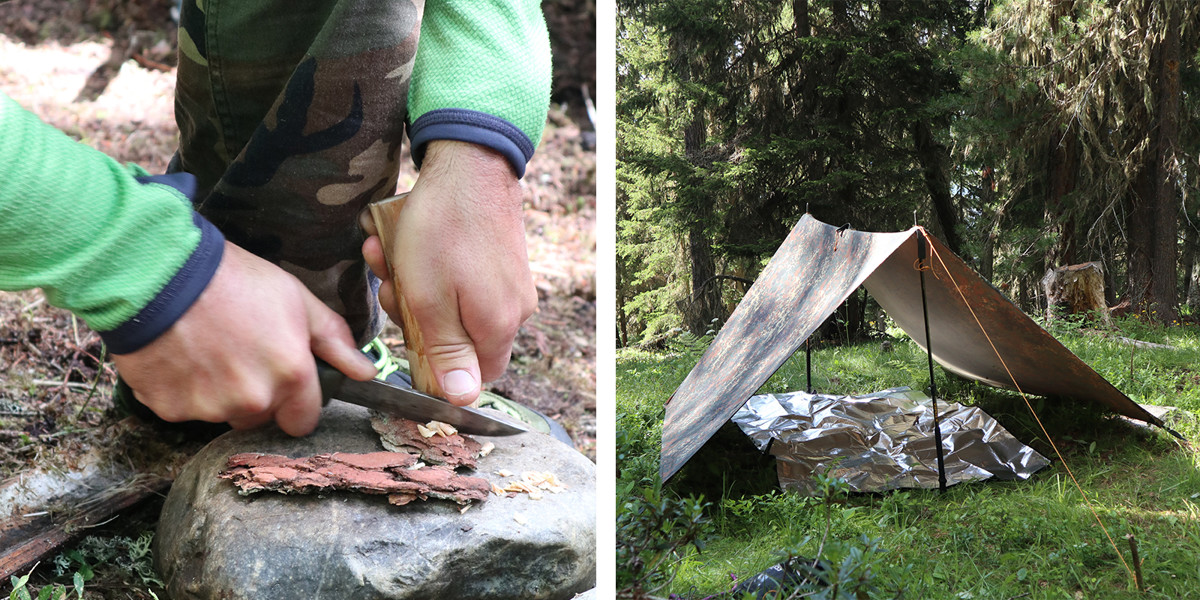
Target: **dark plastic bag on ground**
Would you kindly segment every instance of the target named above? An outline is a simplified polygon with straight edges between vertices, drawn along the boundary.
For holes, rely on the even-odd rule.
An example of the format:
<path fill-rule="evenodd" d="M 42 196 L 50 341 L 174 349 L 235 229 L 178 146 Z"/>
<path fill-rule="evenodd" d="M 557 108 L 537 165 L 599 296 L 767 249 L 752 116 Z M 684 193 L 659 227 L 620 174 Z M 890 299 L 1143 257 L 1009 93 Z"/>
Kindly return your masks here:
<path fill-rule="evenodd" d="M 792 557 L 738 583 L 725 597 L 731 600 L 740 600 L 748 593 L 754 594 L 755 600 L 769 600 L 783 598 L 791 591 L 807 583 L 826 584 L 821 574 L 825 571 L 820 563 L 814 564 L 812 559 L 801 557 Z"/>

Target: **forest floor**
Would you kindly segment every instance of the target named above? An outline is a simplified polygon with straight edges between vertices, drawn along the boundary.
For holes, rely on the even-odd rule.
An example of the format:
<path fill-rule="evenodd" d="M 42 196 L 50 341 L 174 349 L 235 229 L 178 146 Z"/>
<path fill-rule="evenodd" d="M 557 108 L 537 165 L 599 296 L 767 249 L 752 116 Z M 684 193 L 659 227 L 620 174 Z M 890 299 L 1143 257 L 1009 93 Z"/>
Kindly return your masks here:
<path fill-rule="evenodd" d="M 135 162 L 151 172 L 163 172 L 178 140 L 173 109 L 175 26 L 169 16 L 170 0 L 17 0 L 0 5 L 0 91 L 67 134 L 124 162 Z M 591 127 L 581 106 L 554 105 L 542 141 L 523 181 L 528 250 L 539 298 L 538 309 L 517 335 L 508 372 L 488 388 L 539 410 L 563 424 L 580 451 L 595 461 L 596 385 L 595 356 L 595 150 Z M 113 414 L 110 396 L 116 373 L 103 355 L 99 337 L 69 313 L 49 306 L 40 291 L 0 292 L 0 483 L 48 464 L 64 466 L 112 441 L 120 416 Z M 402 357 L 403 341 L 398 328 L 390 325 L 381 338 Z M 417 177 L 407 156 L 397 189 L 408 190 Z M 124 587 L 121 598 L 138 584 L 116 581 L 113 590 Z M 133 539 L 146 523 L 133 523 Z"/>

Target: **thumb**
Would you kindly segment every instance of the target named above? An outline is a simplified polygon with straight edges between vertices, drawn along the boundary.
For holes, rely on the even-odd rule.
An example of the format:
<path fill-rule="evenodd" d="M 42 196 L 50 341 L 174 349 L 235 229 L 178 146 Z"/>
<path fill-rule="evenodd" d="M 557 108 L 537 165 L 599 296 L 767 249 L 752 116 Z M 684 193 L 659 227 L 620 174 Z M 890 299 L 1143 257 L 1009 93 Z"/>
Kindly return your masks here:
<path fill-rule="evenodd" d="M 376 367 L 358 348 L 344 319 L 305 289 L 303 294 L 310 338 L 310 349 L 314 355 L 323 359 L 332 366 L 354 380 L 366 381 L 376 376 Z"/>
<path fill-rule="evenodd" d="M 481 389 L 480 368 L 474 345 L 457 316 L 453 314 L 453 318 L 444 318 L 428 323 L 416 336 L 421 342 L 410 346 L 417 354 L 417 365 L 428 364 L 428 374 L 416 374 L 419 380 L 422 375 L 432 376 L 444 397 L 454 405 L 463 406 L 473 403 L 478 397 Z"/>

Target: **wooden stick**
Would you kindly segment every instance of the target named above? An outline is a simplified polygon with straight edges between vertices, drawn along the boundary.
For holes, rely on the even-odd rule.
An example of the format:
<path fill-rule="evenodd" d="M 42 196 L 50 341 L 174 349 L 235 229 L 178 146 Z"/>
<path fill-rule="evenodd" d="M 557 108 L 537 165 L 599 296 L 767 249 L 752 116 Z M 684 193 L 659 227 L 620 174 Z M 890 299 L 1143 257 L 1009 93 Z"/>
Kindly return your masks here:
<path fill-rule="evenodd" d="M 62 546 L 83 536 L 88 528 L 105 522 L 118 513 L 153 495 L 163 493 L 170 487 L 172 480 L 166 477 L 147 473 L 139 473 L 119 485 L 105 489 L 64 509 L 63 514 L 57 514 L 53 511 L 41 511 L 12 516 L 0 522 L 0 579 L 7 580 L 11 575 L 27 571 L 38 562 L 50 556 Z"/>
<path fill-rule="evenodd" d="M 1132 555 L 1132 559 L 1135 575 L 1136 584 L 1139 592 L 1145 592 L 1146 590 L 1143 577 L 1141 559 L 1140 561 L 1137 543 L 1134 534 L 1130 533 L 1125 535 L 1130 545 Z"/>
<path fill-rule="evenodd" d="M 434 376 L 428 361 L 422 335 L 417 323 L 411 314 L 402 288 L 393 267 L 401 257 L 392 257 L 393 241 L 388 237 L 395 229 L 395 224 L 399 218 L 406 201 L 407 193 L 373 202 L 369 206 L 388 264 L 401 318 L 400 326 L 403 332 L 414 388 L 429 395 L 444 398 L 445 394 Z"/>

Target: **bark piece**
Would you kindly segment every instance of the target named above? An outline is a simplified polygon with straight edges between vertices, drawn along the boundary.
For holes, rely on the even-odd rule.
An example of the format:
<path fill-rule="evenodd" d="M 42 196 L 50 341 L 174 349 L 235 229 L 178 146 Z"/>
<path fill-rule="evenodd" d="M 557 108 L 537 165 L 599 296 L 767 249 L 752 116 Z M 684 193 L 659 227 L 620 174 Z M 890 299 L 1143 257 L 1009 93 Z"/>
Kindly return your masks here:
<path fill-rule="evenodd" d="M 422 461 L 432 464 L 443 465 L 454 468 L 460 467 L 475 468 L 483 446 L 474 439 L 460 434 L 423 436 L 419 429 L 420 424 L 410 420 L 371 411 L 371 425 L 380 436 L 384 447 L 394 452 L 408 452 L 418 454 Z"/>
<path fill-rule="evenodd" d="M 484 500 L 490 491 L 490 484 L 484 479 L 459 474 L 448 468 L 417 466 L 417 456 L 395 452 L 375 452 L 365 454 L 335 453 L 296 458 L 268 454 L 242 453 L 231 456 L 219 477 L 231 480 L 243 495 L 264 491 L 275 491 L 286 494 L 297 493 L 303 494 L 336 490 L 345 490 L 371 494 L 388 495 L 391 503 L 401 505 L 417 500 L 432 498 L 450 500 L 461 505 Z"/>

